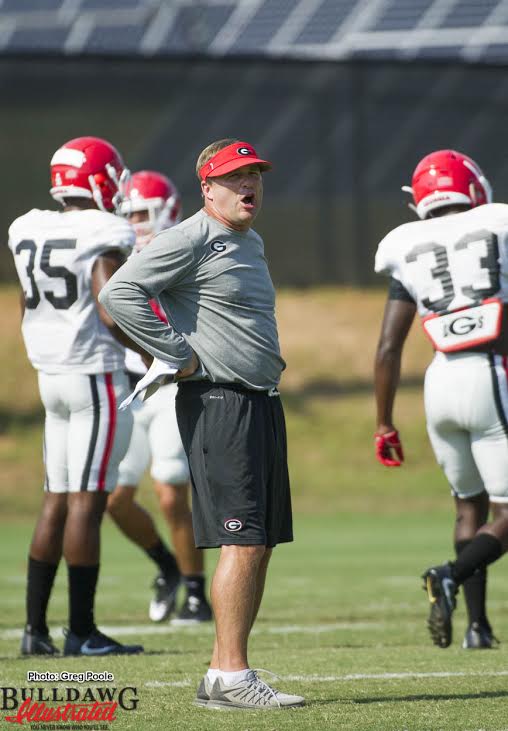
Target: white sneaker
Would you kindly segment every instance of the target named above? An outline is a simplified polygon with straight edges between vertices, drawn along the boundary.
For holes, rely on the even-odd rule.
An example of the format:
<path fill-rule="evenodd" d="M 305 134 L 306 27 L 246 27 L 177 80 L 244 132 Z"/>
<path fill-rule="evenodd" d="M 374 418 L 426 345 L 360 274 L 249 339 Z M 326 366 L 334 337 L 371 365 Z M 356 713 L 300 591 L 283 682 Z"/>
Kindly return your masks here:
<path fill-rule="evenodd" d="M 212 684 L 206 673 L 201 680 L 200 684 L 199 684 L 194 702 L 195 705 L 206 706 L 208 703 L 212 689 Z"/>
<path fill-rule="evenodd" d="M 275 689 L 259 678 L 255 670 L 250 670 L 245 679 L 231 686 L 226 686 L 220 676 L 214 683 L 210 694 L 210 698 L 206 705 L 207 708 L 229 708 L 236 709 L 269 710 L 285 708 L 301 707 L 305 705 L 305 700 L 301 696 L 285 694 Z"/>

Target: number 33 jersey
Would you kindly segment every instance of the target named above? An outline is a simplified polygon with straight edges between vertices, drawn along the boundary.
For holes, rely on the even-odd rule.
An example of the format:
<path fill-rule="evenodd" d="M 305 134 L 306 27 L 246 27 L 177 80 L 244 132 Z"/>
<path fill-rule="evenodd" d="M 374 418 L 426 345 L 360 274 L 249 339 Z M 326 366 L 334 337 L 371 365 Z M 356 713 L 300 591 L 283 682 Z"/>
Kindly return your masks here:
<path fill-rule="evenodd" d="M 416 302 L 419 314 L 423 316 L 433 313 L 442 313 L 477 304 L 490 297 L 498 297 L 504 302 L 508 302 L 508 205 L 495 203 L 480 206 L 465 212 L 406 224 L 395 229 L 384 238 L 379 245 L 375 261 L 375 272 L 388 274 L 401 282 Z"/>
<path fill-rule="evenodd" d="M 24 294 L 25 304 L 22 331 L 29 359 L 36 369 L 52 374 L 72 372 L 91 374 L 110 372 L 123 367 L 125 352 L 123 346 L 115 340 L 101 321 L 92 292 L 92 269 L 97 258 L 108 251 L 119 250 L 126 255 L 130 253 L 136 234 L 126 221 L 112 214 L 93 209 L 65 212 L 34 209 L 13 222 L 9 230 L 9 244 Z"/>

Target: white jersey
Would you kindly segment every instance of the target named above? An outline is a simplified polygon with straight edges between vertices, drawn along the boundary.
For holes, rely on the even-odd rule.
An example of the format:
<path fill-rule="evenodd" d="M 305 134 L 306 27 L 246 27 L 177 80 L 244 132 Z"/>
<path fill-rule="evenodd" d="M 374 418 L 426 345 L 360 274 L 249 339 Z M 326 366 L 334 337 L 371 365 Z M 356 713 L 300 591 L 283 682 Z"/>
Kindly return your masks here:
<path fill-rule="evenodd" d="M 465 212 L 406 224 L 395 229 L 384 238 L 379 245 L 375 261 L 376 272 L 390 275 L 401 282 L 416 302 L 419 314 L 423 316 L 433 313 L 441 313 L 477 304 L 490 297 L 497 297 L 508 303 L 508 204 L 496 204 L 483 205 Z"/>
<path fill-rule="evenodd" d="M 445 321 L 454 317 L 449 312 L 476 305 L 494 297 L 508 303 L 508 204 L 488 204 L 463 212 L 403 225 L 388 234 L 379 244 L 375 265 L 376 271 L 391 275 L 403 285 L 415 301 L 421 316 L 440 315 L 427 321 Z M 507 446 L 508 424 L 508 362 L 506 357 L 492 352 L 471 352 L 467 347 L 456 352 L 440 352 L 438 348 L 425 377 L 425 405 L 428 433 L 438 462 L 443 469 L 456 497 L 467 500 L 486 490 L 492 502 L 508 503 L 508 453 Z M 464 337 L 463 344 L 475 346 L 475 329 L 468 343 L 469 334 L 467 329 L 464 333 L 453 331 L 457 337 Z M 443 329 L 438 345 L 443 344 L 451 335 Z"/>
<path fill-rule="evenodd" d="M 25 308 L 22 331 L 29 359 L 36 369 L 52 374 L 74 372 L 86 374 L 95 374 L 113 371 L 123 367 L 125 350 L 112 336 L 100 319 L 91 288 L 92 271 L 95 260 L 107 251 L 119 250 L 126 254 L 130 253 L 135 240 L 134 230 L 125 220 L 112 214 L 93 209 L 66 211 L 33 210 L 13 221 L 9 231 L 9 246 L 13 254 L 18 275 L 25 294 Z"/>

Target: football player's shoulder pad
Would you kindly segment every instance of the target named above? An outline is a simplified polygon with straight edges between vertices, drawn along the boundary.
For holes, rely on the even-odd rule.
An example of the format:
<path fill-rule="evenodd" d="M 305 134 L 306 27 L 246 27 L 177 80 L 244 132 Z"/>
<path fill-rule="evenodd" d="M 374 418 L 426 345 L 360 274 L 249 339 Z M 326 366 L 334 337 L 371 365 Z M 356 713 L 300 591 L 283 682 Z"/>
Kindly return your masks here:
<path fill-rule="evenodd" d="M 400 225 L 388 233 L 381 241 L 378 246 L 375 258 L 375 269 L 376 273 L 382 273 L 387 275 L 391 275 L 396 267 L 399 258 L 402 252 L 408 247 L 412 246 L 413 237 L 418 227 L 426 222 L 420 221 L 413 221 Z"/>
<path fill-rule="evenodd" d="M 34 208 L 15 219 L 9 227 L 9 237 L 14 237 L 21 231 L 33 227 L 38 219 L 47 214 L 55 213 L 52 211 L 38 209 Z"/>
<path fill-rule="evenodd" d="M 378 251 L 381 249 L 388 252 L 395 247 L 399 247 L 403 242 L 410 243 L 413 235 L 422 225 L 423 221 L 415 220 L 400 225 L 386 234 L 384 238 L 380 242 L 378 246 Z"/>
<path fill-rule="evenodd" d="M 497 230 L 500 228 L 504 229 L 508 227 L 508 204 L 502 203 L 490 203 L 479 207 L 473 208 L 463 213 L 457 215 L 466 216 L 471 222 L 471 226 L 477 226 L 488 229 L 490 225 Z"/>
<path fill-rule="evenodd" d="M 134 230 L 130 223 L 124 218 L 118 215 L 109 212 L 96 209 L 90 209 L 86 212 L 93 214 L 90 218 L 98 232 L 106 231 L 110 232 L 114 235 L 127 238 L 129 240 L 135 240 L 135 235 Z"/>

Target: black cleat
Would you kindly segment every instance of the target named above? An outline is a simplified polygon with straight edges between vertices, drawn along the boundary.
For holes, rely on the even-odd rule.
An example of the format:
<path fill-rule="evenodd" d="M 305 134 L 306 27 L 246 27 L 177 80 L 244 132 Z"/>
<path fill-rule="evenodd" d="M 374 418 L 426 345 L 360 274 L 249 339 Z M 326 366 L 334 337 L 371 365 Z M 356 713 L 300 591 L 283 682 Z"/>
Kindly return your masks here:
<path fill-rule="evenodd" d="M 456 595 L 458 588 L 452 576 L 450 564 L 446 564 L 436 567 L 432 567 L 425 572 L 422 577 L 425 583 L 423 588 L 427 591 L 431 607 L 428 622 L 428 627 L 433 643 L 442 648 L 447 648 L 452 642 L 452 625 L 451 618 L 456 605 Z"/>
<path fill-rule="evenodd" d="M 49 634 L 45 634 L 25 628 L 22 639 L 21 648 L 21 655 L 55 655 L 59 654 L 59 650 L 55 646 Z"/>
<path fill-rule="evenodd" d="M 110 638 L 95 628 L 89 635 L 81 637 L 67 629 L 64 650 L 64 655 L 85 656 L 96 656 L 113 655 L 136 654 L 142 653 L 145 649 L 140 645 L 124 645 Z"/>
<path fill-rule="evenodd" d="M 489 624 L 482 624 L 478 622 L 472 622 L 469 626 L 465 634 L 462 646 L 463 649 L 490 649 L 500 644 L 499 641 L 493 634 L 492 629 Z"/>
<path fill-rule="evenodd" d="M 176 574 L 172 576 L 165 576 L 160 573 L 155 579 L 152 585 L 155 593 L 153 598 L 150 602 L 149 609 L 149 618 L 155 622 L 161 622 L 168 618 L 174 610 L 175 606 L 177 593 L 180 583 L 180 574 Z"/>
<path fill-rule="evenodd" d="M 205 622 L 211 621 L 212 617 L 212 611 L 207 601 L 204 597 L 197 597 L 190 594 L 186 599 L 177 616 L 171 620 L 171 625 L 178 626 L 182 626 L 193 625 Z"/>

